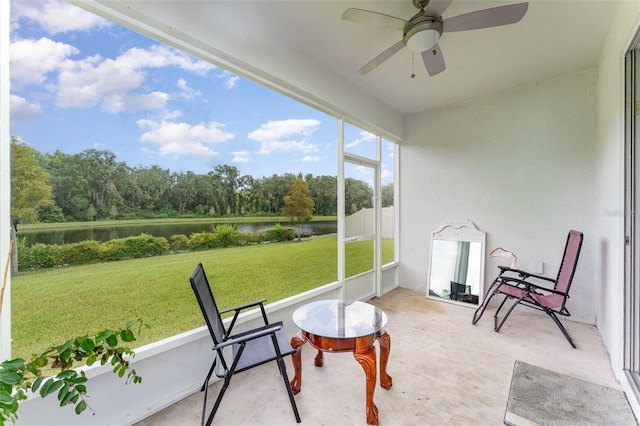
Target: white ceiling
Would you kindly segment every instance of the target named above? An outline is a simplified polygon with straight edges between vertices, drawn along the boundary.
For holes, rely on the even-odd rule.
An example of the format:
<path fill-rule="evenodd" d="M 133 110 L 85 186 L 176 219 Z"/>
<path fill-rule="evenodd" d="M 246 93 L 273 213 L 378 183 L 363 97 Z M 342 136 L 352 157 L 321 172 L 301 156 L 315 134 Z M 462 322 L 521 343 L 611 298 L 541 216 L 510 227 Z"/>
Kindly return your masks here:
<path fill-rule="evenodd" d="M 262 57 L 270 55 L 290 67 L 292 57 L 321 69 L 330 69 L 348 83 L 380 100 L 389 108 L 403 115 L 432 109 L 525 84 L 595 67 L 619 2 L 611 0 L 530 0 L 528 12 L 519 23 L 495 28 L 443 34 L 440 43 L 447 67 L 443 73 L 429 78 L 418 53 L 413 63 L 411 51 L 405 48 L 364 77 L 355 73 L 360 67 L 402 38 L 401 32 L 342 20 L 340 15 L 349 7 L 372 10 L 408 20 L 417 11 L 410 0 L 374 1 L 239 1 L 235 2 L 205 1 L 190 2 L 178 1 L 141 2 L 133 0 L 123 0 L 116 8 L 156 28 L 165 24 L 180 29 L 180 34 L 188 34 L 231 55 L 243 45 L 245 56 L 242 61 L 251 64 L 245 53 L 252 50 L 259 65 Z M 454 0 L 443 15 L 443 19 L 481 9 L 519 2 L 503 1 Z M 97 0 L 112 7 L 107 0 Z"/>

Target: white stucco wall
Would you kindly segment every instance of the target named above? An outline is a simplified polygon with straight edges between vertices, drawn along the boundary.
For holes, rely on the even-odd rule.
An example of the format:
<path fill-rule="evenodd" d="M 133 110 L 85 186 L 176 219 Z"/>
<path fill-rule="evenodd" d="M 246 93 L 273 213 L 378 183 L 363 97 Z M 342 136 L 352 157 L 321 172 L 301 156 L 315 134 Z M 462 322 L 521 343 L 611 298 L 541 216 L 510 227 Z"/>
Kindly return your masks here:
<path fill-rule="evenodd" d="M 640 1 L 623 1 L 620 6 L 606 43 L 599 65 L 598 91 L 597 169 L 596 242 L 596 286 L 595 290 L 597 323 L 602 338 L 609 351 L 614 370 L 620 379 L 623 365 L 624 295 L 624 56 L 638 28 L 640 19 Z"/>
<path fill-rule="evenodd" d="M 597 244 L 595 221 L 596 90 L 597 70 L 586 71 L 536 83 L 432 112 L 427 112 L 408 117 L 406 129 L 407 141 L 400 146 L 401 215 L 400 248 L 400 281 L 402 286 L 424 290 L 427 279 L 430 232 L 444 220 L 470 220 L 487 233 L 487 252 L 499 246 L 517 253 L 519 267 L 530 270 L 532 261 L 544 261 L 544 274 L 556 277 L 568 231 L 572 229 L 584 231 L 585 239 L 568 307 L 574 320 L 595 324 L 595 256 Z M 497 264 L 509 264 L 508 260 L 486 259 L 485 286 L 495 277 Z"/>

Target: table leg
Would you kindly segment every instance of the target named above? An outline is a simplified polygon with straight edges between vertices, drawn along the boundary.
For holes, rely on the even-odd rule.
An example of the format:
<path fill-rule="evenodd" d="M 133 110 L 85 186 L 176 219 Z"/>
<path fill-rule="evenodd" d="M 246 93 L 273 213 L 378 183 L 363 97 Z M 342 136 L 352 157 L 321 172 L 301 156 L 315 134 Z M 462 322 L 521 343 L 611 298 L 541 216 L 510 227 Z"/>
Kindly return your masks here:
<path fill-rule="evenodd" d="M 388 375 L 386 369 L 388 361 L 391 346 L 389 334 L 383 329 L 378 335 L 378 339 L 380 347 L 380 384 L 383 388 L 388 390 L 392 385 L 392 377 Z"/>
<path fill-rule="evenodd" d="M 320 350 L 319 349 L 314 359 L 314 365 L 317 367 L 322 367 L 323 365 L 323 352 Z"/>
<path fill-rule="evenodd" d="M 292 337 L 291 341 L 291 345 L 295 351 L 292 355 L 292 361 L 294 368 L 295 373 L 293 378 L 290 383 L 293 393 L 295 394 L 299 393 L 301 386 L 301 376 L 302 372 L 301 361 L 301 349 L 303 345 L 307 340 L 301 331 Z"/>
<path fill-rule="evenodd" d="M 358 338 L 356 341 L 356 349 L 354 352 L 354 357 L 361 365 L 365 373 L 366 379 L 366 412 L 367 424 L 372 425 L 378 425 L 378 410 L 373 401 L 373 397 L 376 383 L 376 356 L 375 347 L 370 339 L 362 339 Z M 361 342 L 361 340 L 365 340 L 366 342 Z"/>

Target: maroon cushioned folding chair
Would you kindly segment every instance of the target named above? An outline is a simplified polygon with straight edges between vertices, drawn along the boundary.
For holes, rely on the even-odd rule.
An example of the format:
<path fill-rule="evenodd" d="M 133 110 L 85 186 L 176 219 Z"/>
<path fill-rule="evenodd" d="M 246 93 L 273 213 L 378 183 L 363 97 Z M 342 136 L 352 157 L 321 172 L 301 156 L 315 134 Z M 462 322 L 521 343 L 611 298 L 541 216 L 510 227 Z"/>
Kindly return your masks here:
<path fill-rule="evenodd" d="M 292 406 L 297 424 L 301 421 L 287 374 L 284 357 L 290 355 L 295 352 L 284 333 L 282 322 L 269 323 L 264 306 L 265 299 L 224 310 L 219 311 L 203 267 L 200 262 L 190 278 L 191 285 L 203 314 L 214 344 L 213 349 L 215 353 L 214 360 L 201 388 L 204 393 L 202 424 L 207 426 L 211 424 L 232 377 L 235 374 L 272 361 L 276 361 Z M 245 309 L 259 307 L 265 325 L 255 329 L 232 335 L 231 333 L 240 312 Z M 208 418 L 205 420 L 209 382 L 214 370 L 217 377 L 224 379 L 217 398 Z M 220 314 L 234 311 L 234 316 L 226 329 Z M 229 365 L 224 352 L 226 348 L 232 348 L 233 357 Z M 273 397 L 265 394 L 265 402 Z"/>
<path fill-rule="evenodd" d="M 577 347 L 556 315 L 571 316 L 565 305 L 569 296 L 569 292 L 577 264 L 583 239 L 583 233 L 571 230 L 568 236 L 561 265 L 556 280 L 550 278 L 503 266 L 499 266 L 500 272 L 488 290 L 482 303 L 474 313 L 472 323 L 476 324 L 482 316 L 490 300 L 496 295 L 500 294 L 505 296 L 494 315 L 494 330 L 498 332 L 515 307 L 520 304 L 543 311 L 550 316 L 562 332 L 573 348 Z M 498 324 L 498 315 L 507 299 L 515 300 L 501 321 Z M 551 289 L 549 283 L 554 284 Z"/>

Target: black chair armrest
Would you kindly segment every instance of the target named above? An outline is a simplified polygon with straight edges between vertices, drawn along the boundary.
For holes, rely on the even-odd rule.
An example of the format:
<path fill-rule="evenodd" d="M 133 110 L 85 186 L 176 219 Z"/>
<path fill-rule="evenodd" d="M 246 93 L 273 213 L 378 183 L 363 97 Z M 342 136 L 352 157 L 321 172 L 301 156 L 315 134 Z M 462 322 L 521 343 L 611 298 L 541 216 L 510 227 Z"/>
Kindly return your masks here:
<path fill-rule="evenodd" d="M 501 274 L 507 272 L 512 272 L 518 274 L 521 278 L 525 278 L 532 277 L 537 279 L 544 280 L 550 282 L 555 283 L 555 279 L 550 278 L 545 276 L 539 275 L 518 269 L 508 267 L 504 266 L 498 266 L 501 271 L 502 271 Z"/>
<path fill-rule="evenodd" d="M 529 287 L 534 287 L 536 290 L 540 290 L 551 293 L 560 295 L 568 298 L 569 294 L 568 293 L 559 291 L 551 288 L 547 288 L 543 286 L 538 285 L 531 283 L 527 283 L 531 286 Z"/>
<path fill-rule="evenodd" d="M 220 311 L 220 314 L 222 314 L 234 311 L 241 311 L 241 310 L 253 307 L 262 305 L 268 299 L 261 299 L 263 300 L 259 300 L 240 305 L 223 310 Z"/>
<path fill-rule="evenodd" d="M 213 350 L 221 349 L 228 346 L 245 342 L 271 334 L 274 334 L 278 331 L 282 329 L 282 323 L 277 323 L 271 325 L 260 328 L 235 335 L 230 337 L 223 342 L 213 346 Z"/>
<path fill-rule="evenodd" d="M 235 311 L 234 315 L 225 333 L 225 338 L 227 338 L 232 332 L 234 326 L 239 315 L 241 311 L 245 309 L 254 307 L 259 306 L 261 313 L 265 326 L 270 324 L 269 323 L 263 303 L 268 299 L 262 299 L 257 301 L 251 302 L 231 308 L 221 311 L 220 310 L 220 314 L 229 313 L 227 312 Z"/>
<path fill-rule="evenodd" d="M 528 292 L 534 293 L 538 293 L 540 291 L 557 294 L 565 297 L 569 297 L 568 293 L 563 292 L 550 288 L 539 285 L 519 278 L 513 277 L 500 277 L 503 284 L 514 286 L 514 285 Z M 550 281 L 555 282 L 554 279 Z"/>

